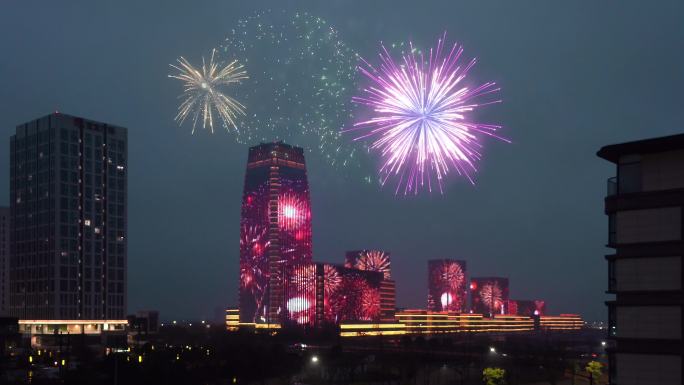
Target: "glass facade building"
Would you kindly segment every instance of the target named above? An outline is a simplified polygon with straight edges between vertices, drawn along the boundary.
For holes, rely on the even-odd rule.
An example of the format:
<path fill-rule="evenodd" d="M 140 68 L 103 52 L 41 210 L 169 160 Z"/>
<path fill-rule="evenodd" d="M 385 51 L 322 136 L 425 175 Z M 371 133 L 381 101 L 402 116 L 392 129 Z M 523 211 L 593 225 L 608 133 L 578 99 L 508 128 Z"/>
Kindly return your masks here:
<path fill-rule="evenodd" d="M 9 313 L 22 319 L 122 319 L 126 313 L 127 261 L 127 130 L 121 127 L 58 113 L 54 113 L 18 126 L 10 141 L 10 215 L 11 219 Z"/>
<path fill-rule="evenodd" d="M 283 321 L 285 308 L 283 287 L 285 268 L 290 265 L 308 263 L 312 261 L 311 218 L 309 190 L 303 149 L 278 142 L 257 145 L 249 149 L 241 212 L 240 263 L 240 284 L 239 295 L 240 323 L 253 323 L 279 324 Z"/>

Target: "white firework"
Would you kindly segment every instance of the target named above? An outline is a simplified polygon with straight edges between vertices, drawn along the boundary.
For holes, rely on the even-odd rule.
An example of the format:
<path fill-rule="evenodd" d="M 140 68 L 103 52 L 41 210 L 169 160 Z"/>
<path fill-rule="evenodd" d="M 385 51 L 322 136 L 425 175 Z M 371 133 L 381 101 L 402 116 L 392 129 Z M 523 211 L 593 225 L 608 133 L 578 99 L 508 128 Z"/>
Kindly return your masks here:
<path fill-rule="evenodd" d="M 208 63 L 202 57 L 202 68 L 195 68 L 185 58 L 181 57 L 177 60 L 178 66 L 171 64 L 170 66 L 179 72 L 168 76 L 180 80 L 184 83 L 184 91 L 180 97 L 184 99 L 180 105 L 175 119 L 180 125 L 190 116 L 193 121 L 192 132 L 194 133 L 197 124 L 200 119 L 203 129 L 209 128 L 214 133 L 214 115 L 218 114 L 227 130 L 231 126 L 237 131 L 236 119 L 241 115 L 245 115 L 245 106 L 235 99 L 222 93 L 222 88 L 233 84 L 237 84 L 248 77 L 244 68 L 236 59 L 225 66 L 221 66 L 215 60 L 215 48 Z"/>

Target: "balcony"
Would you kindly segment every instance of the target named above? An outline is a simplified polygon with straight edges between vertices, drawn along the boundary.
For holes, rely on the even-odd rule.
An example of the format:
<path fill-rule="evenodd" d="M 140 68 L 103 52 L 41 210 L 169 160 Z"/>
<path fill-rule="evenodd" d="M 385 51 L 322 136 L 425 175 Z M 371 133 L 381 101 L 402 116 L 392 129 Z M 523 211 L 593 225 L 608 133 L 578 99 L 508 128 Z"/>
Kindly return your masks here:
<path fill-rule="evenodd" d="M 607 196 L 613 196 L 618 194 L 618 186 L 617 177 L 612 177 L 607 180 Z"/>

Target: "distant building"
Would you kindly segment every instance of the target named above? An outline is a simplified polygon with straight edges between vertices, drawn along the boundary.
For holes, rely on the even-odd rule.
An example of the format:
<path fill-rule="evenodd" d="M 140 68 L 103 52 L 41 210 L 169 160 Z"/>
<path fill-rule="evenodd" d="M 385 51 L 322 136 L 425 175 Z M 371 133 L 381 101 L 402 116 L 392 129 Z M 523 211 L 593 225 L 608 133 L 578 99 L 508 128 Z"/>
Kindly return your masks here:
<path fill-rule="evenodd" d="M 396 288 L 395 281 L 391 279 L 391 253 L 380 250 L 356 250 L 354 251 L 348 251 L 345 256 L 345 267 L 378 272 L 382 273 L 384 278 L 381 284 L 380 294 L 381 318 L 383 322 L 393 322 L 396 308 Z"/>
<path fill-rule="evenodd" d="M 509 299 L 509 282 L 508 278 L 500 277 L 475 277 L 470 280 L 471 302 L 471 308 L 474 313 L 489 315 L 503 314 L 507 314 L 506 305 Z"/>
<path fill-rule="evenodd" d="M 323 263 L 306 263 L 297 265 L 291 265 L 287 268 L 285 285 L 286 315 L 287 324 L 314 327 L 322 327 L 328 325 L 337 325 L 343 322 L 378 322 L 382 319 L 381 306 L 381 292 L 384 275 L 378 272 L 348 268 L 343 266 Z"/>
<path fill-rule="evenodd" d="M 159 312 L 155 310 L 148 310 L 146 311 L 139 311 L 134 315 L 129 315 L 127 318 L 130 332 L 145 335 L 150 334 L 154 334 L 158 333 L 159 329 Z"/>
<path fill-rule="evenodd" d="M 9 254 L 10 246 L 10 209 L 7 207 L 0 207 L 0 317 L 8 315 L 9 295 L 9 266 L 10 258 Z"/>
<path fill-rule="evenodd" d="M 69 325 L 68 320 L 122 320 L 126 314 L 127 250 L 127 132 L 125 128 L 59 113 L 53 114 L 19 125 L 10 140 L 10 209 L 11 225 L 10 248 L 10 288 L 9 313 L 21 320 L 38 320 L 42 322 L 28 324 L 20 322 L 20 327 L 32 328 L 50 324 L 44 320 L 66 320 L 62 324 Z M 76 324 L 73 328 L 83 328 L 94 322 Z M 111 322 L 97 324 L 107 329 Z"/>
<path fill-rule="evenodd" d="M 608 179 L 608 195 L 605 199 L 605 212 L 609 218 L 608 246 L 616 251 L 608 256 L 608 293 L 615 294 L 615 301 L 608 301 L 609 335 L 615 343 L 608 351 L 610 359 L 610 383 L 623 385 L 648 383 L 657 384 L 681 384 L 684 377 L 682 366 L 682 333 L 684 329 L 682 310 L 684 299 L 682 284 L 682 256 L 684 252 L 683 232 L 684 186 L 684 134 L 606 146 L 600 149 L 597 156 L 616 164 L 616 177 Z"/>
<path fill-rule="evenodd" d="M 428 260 L 428 312 L 435 312 L 445 311 L 454 312 L 466 312 L 466 299 L 467 295 L 466 284 L 466 262 L 461 260 L 448 259 Z"/>
<path fill-rule="evenodd" d="M 281 323 L 286 312 L 283 293 L 284 270 L 288 265 L 310 263 L 312 259 L 311 220 L 309 189 L 303 149 L 279 142 L 257 145 L 249 149 L 241 212 L 239 314 L 241 323 L 271 324 L 276 325 Z"/>
<path fill-rule="evenodd" d="M 519 315 L 530 316 L 530 317 L 536 315 L 541 316 L 546 315 L 546 302 L 542 300 L 509 300 L 507 303 L 506 312 L 509 314 Z"/>

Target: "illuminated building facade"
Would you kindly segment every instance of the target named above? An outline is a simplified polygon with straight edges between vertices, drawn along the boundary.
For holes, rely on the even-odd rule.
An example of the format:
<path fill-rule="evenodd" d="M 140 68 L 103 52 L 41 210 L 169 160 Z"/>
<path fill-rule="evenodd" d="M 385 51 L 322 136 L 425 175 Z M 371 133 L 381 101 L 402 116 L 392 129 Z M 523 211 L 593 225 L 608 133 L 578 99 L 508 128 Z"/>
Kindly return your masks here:
<path fill-rule="evenodd" d="M 683 307 L 684 301 L 682 259 L 684 250 L 684 134 L 611 145 L 601 148 L 596 155 L 616 165 L 616 176 L 608 180 L 605 212 L 608 216 L 608 233 L 607 246 L 615 250 L 604 257 L 608 260 L 608 292 L 615 295 L 615 299 L 608 302 L 609 337 L 613 342 L 608 350 L 610 383 L 623 385 L 647 383 L 660 384 L 681 384 L 684 379 L 683 357 L 684 353 L 682 338 L 684 331 Z"/>
<path fill-rule="evenodd" d="M 349 268 L 339 265 L 320 263 L 306 263 L 297 265 L 289 265 L 286 269 L 285 296 L 287 324 L 314 327 L 320 327 L 328 325 L 336 325 L 342 322 L 378 322 L 382 319 L 381 304 L 381 291 L 383 280 L 383 273 Z"/>
<path fill-rule="evenodd" d="M 239 297 L 240 323 L 280 324 L 284 320 L 285 308 L 283 287 L 284 281 L 283 273 L 288 265 L 310 263 L 312 255 L 310 198 L 303 149 L 278 142 L 257 145 L 249 149 L 241 212 L 240 257 L 240 282 Z"/>
<path fill-rule="evenodd" d="M 3 316 L 7 315 L 9 300 L 9 258 L 10 220 L 10 209 L 7 207 L 0 207 L 0 316 Z"/>
<path fill-rule="evenodd" d="M 507 313 L 506 305 L 509 299 L 509 282 L 508 278 L 498 277 L 478 277 L 471 279 L 470 283 L 471 301 L 471 310 L 475 313 L 488 315 L 503 314 Z"/>
<path fill-rule="evenodd" d="M 467 295 L 466 286 L 466 261 L 449 259 L 428 260 L 428 311 L 434 312 L 445 311 L 457 312 L 458 313 L 466 311 L 466 299 Z"/>
<path fill-rule="evenodd" d="M 383 280 L 381 284 L 380 295 L 381 319 L 386 322 L 392 322 L 394 319 L 394 314 L 396 307 L 396 288 L 395 281 L 391 279 L 391 256 L 389 252 L 378 250 L 357 250 L 353 251 L 348 251 L 345 256 L 345 267 L 363 270 L 379 272 L 383 274 Z"/>
<path fill-rule="evenodd" d="M 542 300 L 509 300 L 507 303 L 507 308 L 505 309 L 508 314 L 514 314 L 519 315 L 530 316 L 537 315 L 542 316 L 546 314 L 546 302 Z"/>
<path fill-rule="evenodd" d="M 10 141 L 10 215 L 11 219 L 9 312 L 13 316 L 26 320 L 112 320 L 123 319 L 126 313 L 127 259 L 127 130 L 121 127 L 58 113 L 54 113 L 18 126 Z"/>

